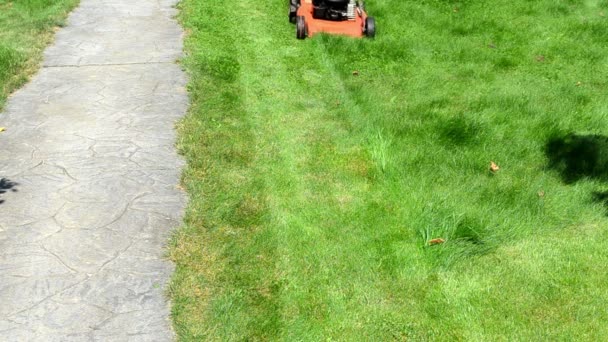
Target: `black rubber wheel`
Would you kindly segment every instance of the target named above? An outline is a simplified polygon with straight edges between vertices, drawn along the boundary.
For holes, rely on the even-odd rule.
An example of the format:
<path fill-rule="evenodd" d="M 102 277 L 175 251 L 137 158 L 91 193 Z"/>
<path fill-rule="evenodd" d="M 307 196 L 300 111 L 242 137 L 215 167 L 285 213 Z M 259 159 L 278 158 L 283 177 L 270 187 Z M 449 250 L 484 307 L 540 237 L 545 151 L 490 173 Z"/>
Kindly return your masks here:
<path fill-rule="evenodd" d="M 375 24 L 375 19 L 372 17 L 367 17 L 365 23 L 365 35 L 370 38 L 374 38 L 376 33 Z"/>
<path fill-rule="evenodd" d="M 290 0 L 289 15 L 289 21 L 292 23 L 296 23 L 297 10 L 298 10 L 300 3 L 300 1 L 298 0 Z"/>
<path fill-rule="evenodd" d="M 305 16 L 297 16 L 296 21 L 296 35 L 297 39 L 304 39 L 307 37 Z"/>

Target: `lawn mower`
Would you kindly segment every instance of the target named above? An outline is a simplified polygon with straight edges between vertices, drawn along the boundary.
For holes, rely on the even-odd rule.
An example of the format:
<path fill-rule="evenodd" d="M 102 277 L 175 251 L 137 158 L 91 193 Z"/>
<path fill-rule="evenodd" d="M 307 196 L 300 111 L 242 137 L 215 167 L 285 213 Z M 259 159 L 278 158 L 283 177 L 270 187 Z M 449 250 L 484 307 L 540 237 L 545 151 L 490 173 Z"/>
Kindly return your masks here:
<path fill-rule="evenodd" d="M 375 21 L 373 17 L 368 17 L 364 7 L 363 1 L 347 0 L 290 0 L 289 21 L 296 24 L 296 38 L 301 39 L 313 36 L 318 33 L 324 33 L 360 37 L 366 36 L 372 38 L 375 36 Z"/>

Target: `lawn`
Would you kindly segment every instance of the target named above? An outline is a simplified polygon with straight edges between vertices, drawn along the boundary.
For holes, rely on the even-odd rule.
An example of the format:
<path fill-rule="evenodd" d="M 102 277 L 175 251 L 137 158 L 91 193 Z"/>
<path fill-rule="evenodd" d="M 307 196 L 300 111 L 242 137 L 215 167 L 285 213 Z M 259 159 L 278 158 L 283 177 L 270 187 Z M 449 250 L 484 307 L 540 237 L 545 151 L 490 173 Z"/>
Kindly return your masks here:
<path fill-rule="evenodd" d="M 1 110 L 9 94 L 27 81 L 29 77 L 39 68 L 43 49 L 51 40 L 55 29 L 64 25 L 66 16 L 77 4 L 79 0 L 0 0 L 0 110 Z"/>
<path fill-rule="evenodd" d="M 189 162 L 182 179 L 191 198 L 184 225 L 174 236 L 169 256 L 178 264 L 170 289 L 175 329 L 183 341 L 274 340 L 297 341 L 340 340 L 602 340 L 608 333 L 608 274 L 603 268 L 608 262 L 608 117 L 608 0 L 419 1 L 369 0 L 366 6 L 378 23 L 376 40 L 321 36 L 303 41 L 295 40 L 295 29 L 287 20 L 288 1 L 248 0 L 229 2 L 182 0 L 180 18 L 188 33 L 183 67 L 189 72 L 192 107 L 180 126 L 179 148 Z M 501 168 L 490 172 L 491 161 Z M 445 242 L 430 245 L 435 238 Z"/>

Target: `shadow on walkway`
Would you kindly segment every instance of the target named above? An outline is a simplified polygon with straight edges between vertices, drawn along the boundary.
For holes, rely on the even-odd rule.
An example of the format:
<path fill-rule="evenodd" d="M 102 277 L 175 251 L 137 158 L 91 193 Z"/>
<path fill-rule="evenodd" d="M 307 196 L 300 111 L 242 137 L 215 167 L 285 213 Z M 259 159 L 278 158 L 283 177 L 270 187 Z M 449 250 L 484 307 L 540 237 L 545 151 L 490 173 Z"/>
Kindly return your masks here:
<path fill-rule="evenodd" d="M 13 192 L 17 192 L 16 186 L 20 184 L 11 181 L 5 178 L 0 178 L 0 195 L 1 195 L 9 191 Z M 0 204 L 4 203 L 4 199 L 0 198 Z"/>

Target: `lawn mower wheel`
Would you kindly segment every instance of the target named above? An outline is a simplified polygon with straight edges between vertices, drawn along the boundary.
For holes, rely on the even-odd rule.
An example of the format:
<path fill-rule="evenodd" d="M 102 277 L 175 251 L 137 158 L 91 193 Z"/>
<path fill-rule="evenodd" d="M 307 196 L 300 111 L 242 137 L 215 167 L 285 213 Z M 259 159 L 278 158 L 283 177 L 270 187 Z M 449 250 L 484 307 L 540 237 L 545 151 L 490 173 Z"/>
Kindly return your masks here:
<path fill-rule="evenodd" d="M 372 17 L 367 17 L 365 21 L 365 35 L 370 38 L 374 38 L 375 36 L 375 19 Z"/>
<path fill-rule="evenodd" d="M 297 39 L 304 39 L 307 37 L 306 26 L 306 21 L 304 16 L 297 16 L 296 19 L 296 35 Z"/>

